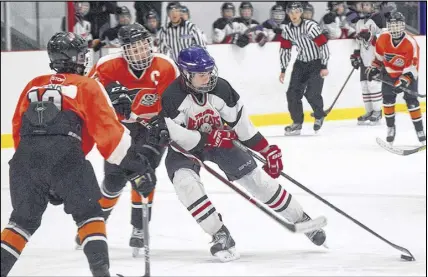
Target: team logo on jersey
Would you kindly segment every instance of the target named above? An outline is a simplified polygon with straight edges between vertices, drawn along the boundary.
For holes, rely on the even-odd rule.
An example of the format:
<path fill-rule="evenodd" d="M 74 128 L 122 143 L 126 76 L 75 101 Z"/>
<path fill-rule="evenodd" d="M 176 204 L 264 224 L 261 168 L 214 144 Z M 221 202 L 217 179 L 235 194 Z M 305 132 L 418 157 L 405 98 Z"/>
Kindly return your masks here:
<path fill-rule="evenodd" d="M 140 103 L 145 106 L 153 106 L 159 98 L 157 94 L 156 93 L 154 94 L 147 94 L 143 95 L 143 96 Z"/>
<path fill-rule="evenodd" d="M 216 114 L 213 110 L 209 109 L 197 114 L 193 117 L 189 117 L 187 125 L 188 128 L 194 130 L 199 130 L 203 124 L 205 127 L 207 123 L 208 124 L 213 127 L 217 128 L 221 127 L 221 120 L 218 114 Z M 206 130 L 201 130 L 204 131 Z"/>
<path fill-rule="evenodd" d="M 63 84 L 65 82 L 66 78 L 64 75 L 60 74 L 54 74 L 56 75 L 52 75 L 50 79 L 50 83 L 53 84 Z"/>
<path fill-rule="evenodd" d="M 395 54 L 391 54 L 385 53 L 384 56 L 386 61 L 398 67 L 403 67 L 405 65 L 405 61 L 403 56 Z"/>

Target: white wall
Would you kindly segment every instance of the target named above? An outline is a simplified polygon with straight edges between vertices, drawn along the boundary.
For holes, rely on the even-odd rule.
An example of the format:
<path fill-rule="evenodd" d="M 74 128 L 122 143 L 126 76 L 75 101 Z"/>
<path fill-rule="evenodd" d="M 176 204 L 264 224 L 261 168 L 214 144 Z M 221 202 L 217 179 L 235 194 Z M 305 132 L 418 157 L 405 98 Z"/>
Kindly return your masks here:
<path fill-rule="evenodd" d="M 208 49 L 215 59 L 218 67 L 220 76 L 227 79 L 241 96 L 250 114 L 263 114 L 283 112 L 287 112 L 287 107 L 285 94 L 292 66 L 288 66 L 286 84 L 280 84 L 278 78 L 280 73 L 279 52 L 279 43 L 268 43 L 262 48 L 255 44 L 251 44 L 242 49 L 234 45 L 209 45 Z M 50 73 L 46 51 L 36 51 L 32 52 L 1 52 L 1 133 L 11 133 L 11 121 L 17 100 L 21 91 L 30 80 L 38 75 Z M 330 74 L 326 79 L 323 89 L 324 102 L 329 105 L 337 94 L 351 70 L 349 57 L 353 50 L 354 40 L 337 40 L 329 42 L 331 56 L 328 66 Z M 359 73 L 355 71 L 338 102 L 335 107 L 363 107 L 360 90 Z M 419 89 L 420 93 L 426 93 L 426 37 L 416 37 L 420 47 L 420 70 Z M 304 109 L 310 111 L 309 106 L 304 100 Z M 398 97 L 399 102 L 403 102 L 402 97 Z"/>

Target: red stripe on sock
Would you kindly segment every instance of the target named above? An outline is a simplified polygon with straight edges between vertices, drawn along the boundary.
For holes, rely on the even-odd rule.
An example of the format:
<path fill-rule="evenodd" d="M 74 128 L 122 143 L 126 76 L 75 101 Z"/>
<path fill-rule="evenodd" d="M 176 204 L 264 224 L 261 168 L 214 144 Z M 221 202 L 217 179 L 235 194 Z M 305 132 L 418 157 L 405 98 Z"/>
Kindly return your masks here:
<path fill-rule="evenodd" d="M 273 209 L 279 206 L 284 200 L 287 193 L 284 189 L 280 198 L 276 203 L 269 206 L 269 207 Z"/>
<path fill-rule="evenodd" d="M 193 217 L 197 216 L 197 215 L 209 206 L 211 205 L 211 202 L 209 201 L 206 203 L 194 212 L 192 214 Z"/>

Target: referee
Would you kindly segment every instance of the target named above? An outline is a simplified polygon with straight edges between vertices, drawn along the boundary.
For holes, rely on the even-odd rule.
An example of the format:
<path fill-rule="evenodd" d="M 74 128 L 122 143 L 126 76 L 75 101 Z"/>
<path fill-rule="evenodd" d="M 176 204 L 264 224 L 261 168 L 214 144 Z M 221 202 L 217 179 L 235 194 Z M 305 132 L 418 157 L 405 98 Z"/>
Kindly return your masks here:
<path fill-rule="evenodd" d="M 172 57 L 175 62 L 180 51 L 193 45 L 198 45 L 204 47 L 206 46 L 206 42 L 202 33 L 200 29 L 194 24 L 189 21 L 183 20 L 181 16 L 181 5 L 177 2 L 170 2 L 167 7 L 167 14 L 170 20 L 170 21 L 166 26 L 162 27 L 159 33 L 159 48 L 161 53 L 168 55 L 168 54 Z"/>
<path fill-rule="evenodd" d="M 323 108 L 323 100 L 321 94 L 324 80 L 323 78 L 328 75 L 327 64 L 329 56 L 329 50 L 327 44 L 327 39 L 320 29 L 319 25 L 315 21 L 302 19 L 303 7 L 300 2 L 292 2 L 287 7 L 287 13 L 290 19 L 289 23 L 285 25 L 282 34 L 281 47 L 280 51 L 281 73 L 279 79 L 282 84 L 284 81 L 286 68 L 291 58 L 291 51 L 292 45 L 296 45 L 298 52 L 297 60 L 294 65 L 288 90 L 287 95 L 288 108 L 293 121 L 292 125 L 285 127 L 285 135 L 300 135 L 304 118 L 302 100 L 304 94 L 314 112 L 315 122 L 313 129 L 317 132 L 321 127 L 323 123 L 325 115 Z"/>

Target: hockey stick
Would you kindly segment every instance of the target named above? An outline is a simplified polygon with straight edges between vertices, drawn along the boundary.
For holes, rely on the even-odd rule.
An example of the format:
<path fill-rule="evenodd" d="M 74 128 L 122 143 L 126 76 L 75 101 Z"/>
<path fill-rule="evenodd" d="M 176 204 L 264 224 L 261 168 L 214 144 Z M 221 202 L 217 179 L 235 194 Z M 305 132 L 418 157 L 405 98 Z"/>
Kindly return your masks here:
<path fill-rule="evenodd" d="M 379 143 L 377 144 L 386 150 L 390 152 L 398 155 L 405 156 L 413 154 L 426 150 L 426 145 L 421 146 L 411 149 L 401 149 L 393 146 L 389 144 L 380 138 L 376 138 L 376 142 Z"/>
<path fill-rule="evenodd" d="M 347 218 L 353 222 L 373 235 L 377 237 L 391 246 L 396 249 L 407 254 L 408 255 L 401 255 L 401 258 L 407 261 L 414 261 L 415 259 L 411 252 L 405 248 L 404 248 L 393 243 L 381 236 L 357 220 L 352 217 L 326 200 L 315 193 L 288 175 L 283 172 L 279 173 L 285 178 L 297 186 L 313 196 L 334 210 Z M 249 149 L 241 143 L 237 141 L 233 141 L 234 145 L 240 148 L 251 155 L 256 159 L 266 165 L 265 159 L 261 157 Z"/>
<path fill-rule="evenodd" d="M 143 226 L 144 242 L 144 246 L 145 266 L 145 275 L 143 276 L 149 277 L 150 275 L 150 261 L 149 234 L 149 215 L 148 198 L 146 198 L 142 195 L 141 194 L 142 200 L 142 220 Z"/>
<path fill-rule="evenodd" d="M 320 217 L 304 222 L 292 224 L 287 222 L 269 209 L 263 204 L 258 200 L 249 195 L 243 191 L 234 184 L 221 175 L 194 155 L 189 152 L 173 141 L 170 141 L 170 146 L 176 149 L 194 162 L 202 167 L 215 177 L 237 193 L 262 211 L 277 222 L 290 231 L 294 233 L 305 233 L 314 231 L 323 227 L 327 224 L 327 219 L 324 217 Z"/>
<path fill-rule="evenodd" d="M 426 94 L 419 94 L 418 92 L 411 90 L 407 88 L 400 87 L 399 89 L 400 89 L 405 92 L 413 96 L 422 98 L 426 98 Z M 396 87 L 392 83 L 385 80 L 383 80 L 379 78 L 376 77 L 373 79 L 388 85 L 392 87 Z"/>
<path fill-rule="evenodd" d="M 356 68 L 352 68 L 352 70 L 348 76 L 345 82 L 341 88 L 338 94 L 331 105 L 328 109 L 324 111 L 326 117 L 329 113 L 330 113 L 333 108 L 339 97 L 343 91 L 345 87 L 353 73 L 355 69 Z M 313 116 L 314 118 L 314 114 L 313 112 L 310 114 L 312 118 Z"/>

